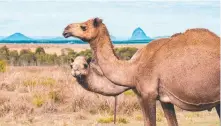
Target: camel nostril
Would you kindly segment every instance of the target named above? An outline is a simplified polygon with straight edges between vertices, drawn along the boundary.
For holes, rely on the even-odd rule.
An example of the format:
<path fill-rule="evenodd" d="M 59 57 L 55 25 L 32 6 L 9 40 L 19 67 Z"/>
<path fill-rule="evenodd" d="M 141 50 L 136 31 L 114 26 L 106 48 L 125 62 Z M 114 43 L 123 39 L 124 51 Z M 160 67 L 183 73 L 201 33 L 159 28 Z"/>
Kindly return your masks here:
<path fill-rule="evenodd" d="M 64 37 L 67 38 L 71 36 L 71 33 L 64 31 L 63 34 Z"/>

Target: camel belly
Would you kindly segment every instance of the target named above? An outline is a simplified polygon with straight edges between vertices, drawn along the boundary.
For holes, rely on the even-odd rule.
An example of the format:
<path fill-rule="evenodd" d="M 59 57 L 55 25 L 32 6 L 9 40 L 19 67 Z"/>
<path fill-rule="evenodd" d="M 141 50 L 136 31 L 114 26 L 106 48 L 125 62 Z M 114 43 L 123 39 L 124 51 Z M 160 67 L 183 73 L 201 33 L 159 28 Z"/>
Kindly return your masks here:
<path fill-rule="evenodd" d="M 198 108 L 202 109 L 206 109 L 207 107 L 211 107 L 215 104 L 219 103 L 220 99 L 220 59 L 217 54 L 209 53 L 204 50 L 199 50 L 193 49 L 195 50 L 191 50 L 181 53 L 179 51 L 179 55 L 174 56 L 163 61 L 158 67 L 160 79 L 159 86 L 162 93 L 160 99 L 166 102 L 170 102 L 177 105 L 177 106 L 188 110 L 194 110 Z M 189 108 L 186 106 L 189 105 Z"/>

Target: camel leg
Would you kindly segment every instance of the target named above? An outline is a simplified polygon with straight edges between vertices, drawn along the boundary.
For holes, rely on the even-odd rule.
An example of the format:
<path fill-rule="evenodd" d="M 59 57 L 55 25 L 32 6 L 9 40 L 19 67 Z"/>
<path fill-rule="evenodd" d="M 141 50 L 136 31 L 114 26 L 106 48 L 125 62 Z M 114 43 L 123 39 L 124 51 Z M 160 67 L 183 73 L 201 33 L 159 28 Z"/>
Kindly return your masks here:
<path fill-rule="evenodd" d="M 141 108 L 142 112 L 143 120 L 144 120 L 144 124 L 146 124 L 146 121 L 144 115 L 145 117 L 144 111 L 144 107 L 143 102 L 141 97 L 137 91 L 136 89 L 132 89 L 135 94 L 136 94 Z"/>
<path fill-rule="evenodd" d="M 219 117 L 220 119 L 220 104 L 219 104 L 216 106 L 216 110 Z"/>
<path fill-rule="evenodd" d="M 147 122 L 147 121 L 145 117 L 144 107 L 142 99 L 140 96 L 137 96 L 138 100 L 139 101 L 142 112 L 144 123 L 145 125 Z"/>
<path fill-rule="evenodd" d="M 142 94 L 142 100 L 144 107 L 144 116 L 145 114 L 144 118 L 146 118 L 143 120 L 146 120 L 145 125 L 146 126 L 156 126 L 156 97 L 150 93 L 146 94 Z"/>
<path fill-rule="evenodd" d="M 178 126 L 178 124 L 175 111 L 174 106 L 173 104 L 169 103 L 167 103 L 161 102 L 161 105 L 163 109 L 165 117 L 166 117 L 167 121 L 169 126 Z"/>

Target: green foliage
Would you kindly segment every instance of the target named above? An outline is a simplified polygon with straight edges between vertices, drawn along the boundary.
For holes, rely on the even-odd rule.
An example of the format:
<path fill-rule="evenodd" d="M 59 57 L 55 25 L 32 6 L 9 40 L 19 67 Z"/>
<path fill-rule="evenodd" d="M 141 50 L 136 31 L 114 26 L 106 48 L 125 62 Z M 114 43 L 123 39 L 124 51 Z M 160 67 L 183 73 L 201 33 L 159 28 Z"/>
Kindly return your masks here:
<path fill-rule="evenodd" d="M 9 63 L 12 65 L 17 65 L 19 59 L 19 55 L 17 50 L 13 50 L 9 52 Z"/>
<path fill-rule="evenodd" d="M 0 72 L 6 72 L 6 67 L 7 65 L 5 61 L 1 60 L 0 61 Z"/>
<path fill-rule="evenodd" d="M 4 60 L 8 60 L 9 53 L 9 49 L 5 46 L 4 46 L 0 48 L 0 59 Z"/>
<path fill-rule="evenodd" d="M 50 86 L 50 87 L 56 84 L 55 83 L 56 81 L 52 78 L 42 78 L 40 84 L 46 86 Z"/>
<path fill-rule="evenodd" d="M 124 47 L 120 48 L 117 48 L 116 47 L 115 52 L 120 59 L 127 60 L 131 59 L 132 56 L 136 53 L 137 49 L 138 48 L 132 47 Z"/>
<path fill-rule="evenodd" d="M 103 118 L 100 118 L 96 121 L 99 123 L 112 123 L 114 121 L 113 117 L 101 117 Z M 116 119 L 116 122 L 120 124 L 120 123 L 125 124 L 129 123 L 129 122 L 126 118 L 120 117 Z"/>
<path fill-rule="evenodd" d="M 29 49 L 22 49 L 18 54 L 18 51 L 14 50 L 10 51 L 6 46 L 4 46 L 0 48 L 0 60 L 5 60 L 8 64 L 13 65 L 27 66 L 34 65 L 38 66 L 45 65 L 68 65 L 70 64 L 70 60 L 71 58 L 75 58 L 78 56 L 86 56 L 84 57 L 89 58 L 93 57 L 92 55 L 92 51 L 89 49 L 83 50 L 85 51 L 76 52 L 72 49 L 68 48 L 65 48 L 61 50 L 62 54 L 58 56 L 57 54 L 47 54 L 42 46 L 41 48 L 40 46 L 35 49 L 35 52 L 33 52 Z M 117 48 L 115 49 L 117 56 L 121 59 L 125 60 L 129 60 L 137 50 L 136 48 L 132 47 L 125 47 L 121 48 Z"/>
<path fill-rule="evenodd" d="M 100 118 L 96 121 L 99 123 L 112 123 L 114 121 L 113 117 L 105 117 L 107 118 L 104 117 L 102 118 Z"/>
<path fill-rule="evenodd" d="M 20 52 L 19 61 L 20 65 L 26 66 L 29 65 L 34 65 L 36 62 L 36 58 L 34 54 L 32 53 L 30 49 L 22 49 Z"/>
<path fill-rule="evenodd" d="M 35 53 L 36 54 L 45 54 L 45 52 L 44 48 L 39 46 L 39 47 L 36 48 Z"/>
<path fill-rule="evenodd" d="M 91 58 L 92 56 L 92 51 L 89 49 L 85 49 L 87 50 L 82 51 L 77 54 L 77 56 L 85 56 L 87 58 Z"/>
<path fill-rule="evenodd" d="M 60 100 L 60 96 L 58 91 L 51 91 L 48 93 L 48 97 L 53 100 L 55 101 L 53 102 L 59 102 Z"/>
<path fill-rule="evenodd" d="M 34 95 L 32 102 L 35 106 L 40 107 L 44 104 L 45 100 L 44 99 L 41 95 Z"/>
<path fill-rule="evenodd" d="M 37 83 L 36 80 L 24 80 L 23 83 L 24 86 L 28 87 L 29 86 L 33 87 L 34 85 L 35 87 Z"/>
<path fill-rule="evenodd" d="M 127 90 L 129 91 L 125 91 L 124 94 L 124 95 L 131 96 L 136 96 L 136 94 L 131 90 Z"/>

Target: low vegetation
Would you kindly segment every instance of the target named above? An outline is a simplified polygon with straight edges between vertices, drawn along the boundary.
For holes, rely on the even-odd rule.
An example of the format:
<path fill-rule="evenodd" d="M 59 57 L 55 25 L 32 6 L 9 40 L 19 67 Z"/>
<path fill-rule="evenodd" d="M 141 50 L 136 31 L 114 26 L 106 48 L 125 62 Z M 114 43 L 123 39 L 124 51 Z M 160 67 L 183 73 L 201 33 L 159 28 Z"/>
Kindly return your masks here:
<path fill-rule="evenodd" d="M 4 60 L 0 60 L 0 72 L 6 72 L 6 65 L 7 65 L 5 61 Z"/>
<path fill-rule="evenodd" d="M 15 66 L 40 66 L 65 65 L 69 64 L 71 58 L 74 58 L 80 55 L 82 56 L 86 56 L 88 58 L 92 57 L 92 53 L 90 49 L 82 50 L 84 51 L 77 52 L 72 49 L 68 48 L 65 48 L 61 50 L 61 55 L 53 54 L 47 54 L 44 49 L 43 47 L 37 47 L 33 53 L 30 49 L 23 49 L 18 52 L 19 51 L 14 50 L 10 50 L 5 46 L 2 47 L 0 47 L 0 60 L 4 60 L 5 61 L 9 64 Z M 137 48 L 131 47 L 125 47 L 121 48 L 116 48 L 115 51 L 117 55 L 120 59 L 127 60 L 129 60 L 137 50 Z"/>
<path fill-rule="evenodd" d="M 102 117 L 98 119 L 97 122 L 100 123 L 113 123 L 114 122 L 114 118 L 112 117 Z M 127 119 L 123 117 L 117 117 L 116 119 L 116 123 L 119 124 L 125 124 L 129 123 L 128 119 Z"/>

